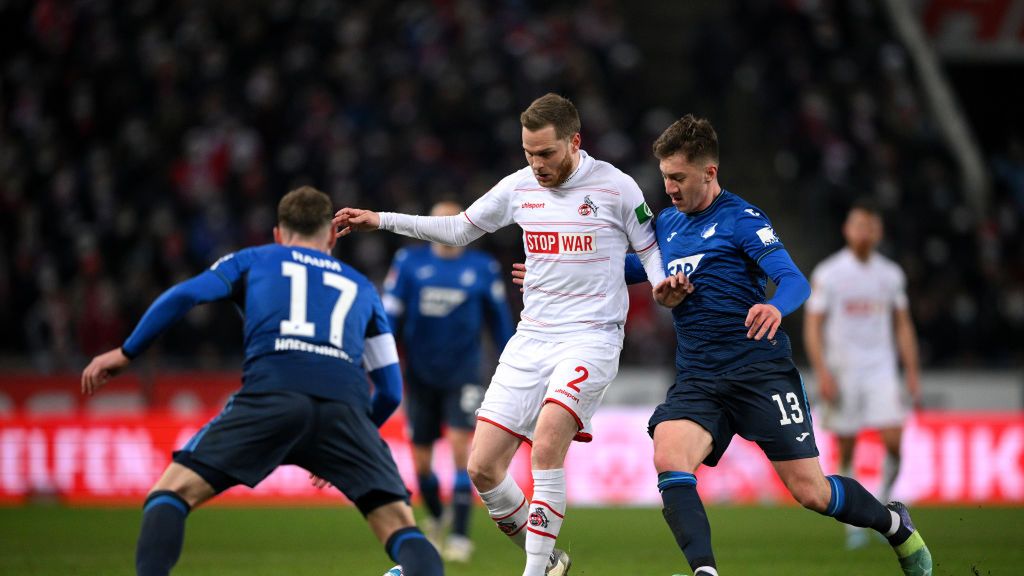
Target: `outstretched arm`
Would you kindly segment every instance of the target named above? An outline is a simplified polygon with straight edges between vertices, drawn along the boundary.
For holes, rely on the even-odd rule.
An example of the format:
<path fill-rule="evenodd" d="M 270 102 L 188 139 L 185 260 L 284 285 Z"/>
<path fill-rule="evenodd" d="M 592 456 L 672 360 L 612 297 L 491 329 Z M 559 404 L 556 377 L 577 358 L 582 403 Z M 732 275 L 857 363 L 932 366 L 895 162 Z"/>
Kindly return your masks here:
<path fill-rule="evenodd" d="M 343 208 L 336 213 L 333 222 L 334 226 L 340 229 L 335 233 L 339 237 L 347 235 L 354 231 L 382 229 L 406 236 L 454 246 L 464 246 L 482 236 L 485 232 L 471 223 L 463 213 L 455 216 L 421 216 L 387 212 L 376 213 L 372 211 L 353 208 Z"/>
<path fill-rule="evenodd" d="M 131 359 L 142 353 L 162 332 L 182 317 L 197 304 L 208 302 L 229 296 L 231 292 L 231 286 L 228 281 L 213 271 L 208 270 L 192 278 L 176 285 L 166 291 L 152 304 L 126 341 L 121 347 L 95 357 L 83 371 L 81 385 L 83 394 L 93 394 L 130 363 Z"/>
<path fill-rule="evenodd" d="M 747 337 L 758 341 L 766 336 L 769 340 L 774 338 L 783 317 L 796 310 L 806 300 L 810 293 L 810 285 L 785 249 L 778 249 L 762 257 L 758 263 L 778 287 L 772 299 L 763 304 L 756 304 L 750 308 L 744 325 L 749 328 Z"/>

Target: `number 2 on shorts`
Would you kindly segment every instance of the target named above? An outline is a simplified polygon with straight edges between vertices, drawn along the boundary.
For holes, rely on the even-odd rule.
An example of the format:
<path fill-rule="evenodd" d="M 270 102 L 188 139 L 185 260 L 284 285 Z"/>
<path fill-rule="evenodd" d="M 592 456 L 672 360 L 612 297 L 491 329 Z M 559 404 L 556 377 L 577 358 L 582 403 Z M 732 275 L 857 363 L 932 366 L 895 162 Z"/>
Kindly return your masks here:
<path fill-rule="evenodd" d="M 574 368 L 576 372 L 582 374 L 579 377 L 567 383 L 566 386 L 577 392 L 580 392 L 580 388 L 576 385 L 586 380 L 589 376 L 589 371 L 583 366 L 578 366 Z"/>

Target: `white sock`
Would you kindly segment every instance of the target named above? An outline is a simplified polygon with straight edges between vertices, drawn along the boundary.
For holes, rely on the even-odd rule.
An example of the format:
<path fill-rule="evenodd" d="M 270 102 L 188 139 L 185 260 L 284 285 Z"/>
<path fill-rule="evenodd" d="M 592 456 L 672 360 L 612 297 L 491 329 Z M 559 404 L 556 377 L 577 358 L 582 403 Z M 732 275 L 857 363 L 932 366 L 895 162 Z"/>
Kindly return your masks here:
<path fill-rule="evenodd" d="M 894 457 L 887 453 L 884 459 L 882 469 L 882 478 L 880 495 L 879 499 L 884 505 L 890 500 L 893 487 L 898 477 L 900 465 L 900 459 Z"/>
<path fill-rule="evenodd" d="M 694 576 L 700 576 L 701 571 L 702 573 L 708 576 L 719 576 L 716 569 L 712 567 L 708 566 L 703 566 L 697 568 L 694 572 Z"/>
<path fill-rule="evenodd" d="M 891 537 L 897 532 L 901 525 L 901 519 L 898 513 L 892 510 L 890 510 L 892 521 L 890 528 L 885 534 L 886 537 Z"/>
<path fill-rule="evenodd" d="M 509 473 L 495 489 L 478 493 L 499 529 L 518 546 L 525 549 L 526 533 L 525 529 L 529 512 L 529 507 L 523 492 Z"/>
<path fill-rule="evenodd" d="M 557 537 L 561 528 L 566 507 L 566 487 L 564 469 L 533 470 L 534 486 L 533 499 L 529 507 L 529 522 L 526 540 L 527 563 L 523 576 L 543 576 L 547 567 L 548 559 L 554 548 Z"/>

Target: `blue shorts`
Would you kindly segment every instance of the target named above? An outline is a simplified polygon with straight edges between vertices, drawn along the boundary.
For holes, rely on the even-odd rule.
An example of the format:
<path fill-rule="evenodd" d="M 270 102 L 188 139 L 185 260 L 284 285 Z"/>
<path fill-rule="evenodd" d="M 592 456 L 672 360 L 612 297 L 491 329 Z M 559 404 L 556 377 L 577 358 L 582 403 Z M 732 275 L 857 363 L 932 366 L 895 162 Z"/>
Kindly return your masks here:
<path fill-rule="evenodd" d="M 649 434 L 653 437 L 655 428 L 662 422 L 686 419 L 696 422 L 711 434 L 713 441 L 712 450 L 703 463 L 715 467 L 735 434 L 758 444 L 769 460 L 780 461 L 814 457 L 818 456 L 809 407 L 800 374 L 789 358 L 754 363 L 720 375 L 706 376 L 679 374 L 663 403 L 656 408 L 649 422 Z"/>
<path fill-rule="evenodd" d="M 283 391 L 252 393 L 242 391 L 231 398 L 223 410 L 192 438 L 183 449 L 174 453 L 174 461 L 195 471 L 219 493 L 237 484 L 254 487 L 281 464 L 297 465 L 330 482 L 355 504 L 365 514 L 382 505 L 408 499 L 409 493 L 401 479 L 389 448 L 365 412 L 345 403 L 317 398 L 301 393 Z"/>
<path fill-rule="evenodd" d="M 407 379 L 406 390 L 406 414 L 409 420 L 413 445 L 429 446 L 442 436 L 442 426 L 462 430 L 473 430 L 475 425 L 475 414 L 481 403 L 485 390 L 480 384 L 468 383 L 455 387 L 435 387 L 410 375 Z"/>

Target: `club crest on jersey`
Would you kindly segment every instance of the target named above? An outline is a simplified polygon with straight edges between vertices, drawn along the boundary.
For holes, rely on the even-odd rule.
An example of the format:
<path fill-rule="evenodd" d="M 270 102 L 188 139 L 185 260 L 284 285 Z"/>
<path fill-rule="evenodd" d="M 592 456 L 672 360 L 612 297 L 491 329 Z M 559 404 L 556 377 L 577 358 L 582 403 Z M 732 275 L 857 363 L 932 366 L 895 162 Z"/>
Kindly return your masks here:
<path fill-rule="evenodd" d="M 584 203 L 580 205 L 578 209 L 578 213 L 582 216 L 597 215 L 598 208 L 591 199 L 589 195 L 586 195 L 584 199 Z"/>
<path fill-rule="evenodd" d="M 698 254 L 673 260 L 668 263 L 667 268 L 669 274 L 674 274 L 681 272 L 688 277 L 691 276 L 698 266 L 705 254 Z"/>
<path fill-rule="evenodd" d="M 701 232 L 701 236 L 703 239 L 707 239 L 713 236 L 716 232 L 717 222 L 705 227 Z"/>
<path fill-rule="evenodd" d="M 779 239 L 771 226 L 766 226 L 756 231 L 757 235 L 764 246 L 768 246 L 779 242 Z"/>
<path fill-rule="evenodd" d="M 525 236 L 526 252 L 536 254 L 590 254 L 596 252 L 596 236 L 594 232 L 584 233 L 556 232 L 536 232 L 526 231 Z"/>
<path fill-rule="evenodd" d="M 548 527 L 549 522 L 542 507 L 537 507 L 529 514 L 529 525 L 536 527 L 544 528 Z"/>

